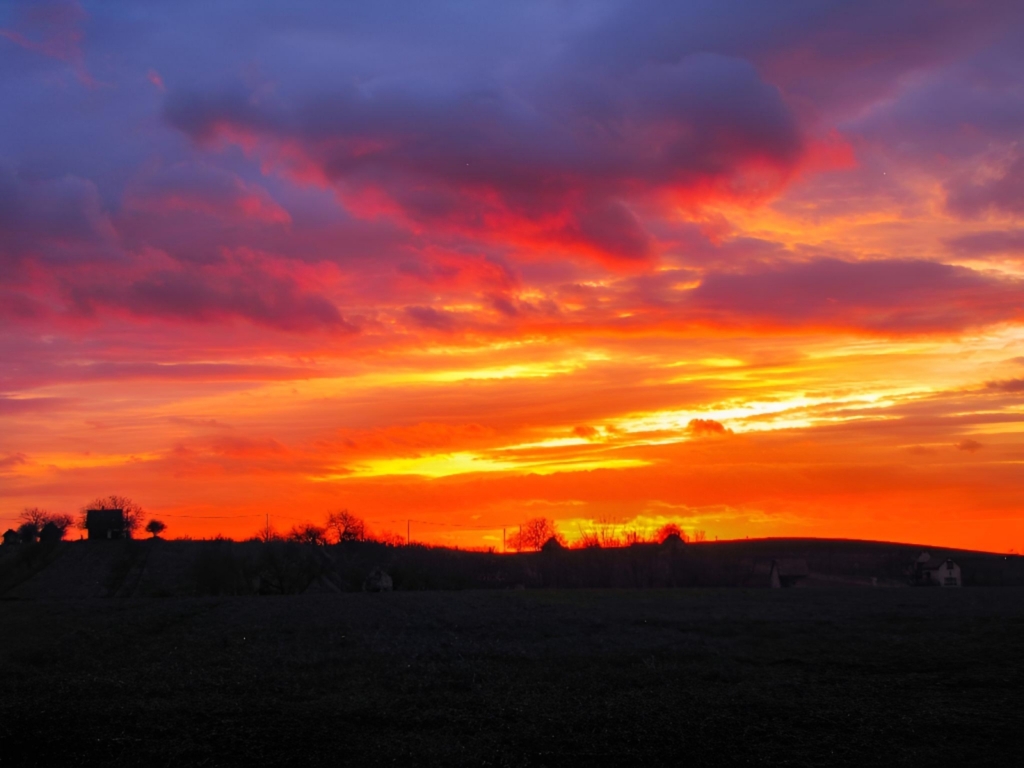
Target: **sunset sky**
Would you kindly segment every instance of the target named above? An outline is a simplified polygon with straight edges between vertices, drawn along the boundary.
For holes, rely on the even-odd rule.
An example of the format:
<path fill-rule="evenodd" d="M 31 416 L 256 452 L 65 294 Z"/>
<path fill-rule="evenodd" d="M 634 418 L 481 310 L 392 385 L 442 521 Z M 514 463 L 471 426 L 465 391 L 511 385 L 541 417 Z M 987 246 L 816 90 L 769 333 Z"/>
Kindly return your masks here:
<path fill-rule="evenodd" d="M 1005 551 L 1024 548 L 1024 8 L 1021 2 L 570 2 L 176 2 L 4 3 L 0 10 L 0 526 L 7 528 L 26 505 L 73 513 L 100 494 L 127 494 L 168 524 L 168 536 L 251 536 L 268 515 L 279 530 L 346 507 L 380 530 L 432 543 L 501 547 L 502 531 L 536 515 L 554 519 L 570 540 L 596 523 L 652 529 L 670 520 L 716 537 L 817 536 L 881 539 Z"/>

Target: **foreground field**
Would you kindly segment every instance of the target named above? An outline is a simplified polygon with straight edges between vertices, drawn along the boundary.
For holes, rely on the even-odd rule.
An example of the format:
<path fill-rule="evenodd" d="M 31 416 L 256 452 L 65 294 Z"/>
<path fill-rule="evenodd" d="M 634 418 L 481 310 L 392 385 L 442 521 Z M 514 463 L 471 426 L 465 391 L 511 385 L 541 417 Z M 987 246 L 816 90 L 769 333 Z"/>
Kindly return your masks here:
<path fill-rule="evenodd" d="M 792 765 L 849 764 L 917 765 L 939 758 L 945 765 L 1012 762 L 1024 745 L 1020 691 L 1024 689 L 1024 589 L 958 590 L 766 590 L 530 591 L 308 595 L 273 598 L 219 598 L 0 602 L 0 765 L 416 764 L 559 765 L 585 759 L 626 763 L 731 762 Z"/>

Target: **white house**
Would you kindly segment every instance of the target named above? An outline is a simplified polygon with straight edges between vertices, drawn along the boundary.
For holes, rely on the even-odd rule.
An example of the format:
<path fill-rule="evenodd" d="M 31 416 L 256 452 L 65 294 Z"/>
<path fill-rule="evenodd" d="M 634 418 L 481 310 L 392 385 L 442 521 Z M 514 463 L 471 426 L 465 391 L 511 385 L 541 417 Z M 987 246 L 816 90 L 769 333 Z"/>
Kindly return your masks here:
<path fill-rule="evenodd" d="M 917 584 L 925 586 L 962 587 L 961 569 L 952 559 L 945 559 L 933 558 L 927 553 L 922 553 L 916 564 L 915 575 Z"/>

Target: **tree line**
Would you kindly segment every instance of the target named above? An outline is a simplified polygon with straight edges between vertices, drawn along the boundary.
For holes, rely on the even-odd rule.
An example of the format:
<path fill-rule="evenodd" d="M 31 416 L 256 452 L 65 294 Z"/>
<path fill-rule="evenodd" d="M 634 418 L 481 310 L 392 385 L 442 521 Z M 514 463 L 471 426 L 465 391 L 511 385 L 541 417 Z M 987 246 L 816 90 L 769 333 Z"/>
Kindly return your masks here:
<path fill-rule="evenodd" d="M 595 526 L 586 529 L 580 528 L 578 537 L 571 545 L 567 544 L 566 538 L 558 529 L 555 522 L 543 517 L 537 517 L 527 521 L 507 539 L 506 546 L 515 551 L 539 551 L 551 542 L 561 547 L 570 546 L 577 549 L 604 548 L 612 548 L 649 543 L 662 543 L 671 536 L 675 536 L 684 542 L 702 542 L 707 538 L 704 530 L 695 530 L 692 535 L 688 534 L 676 523 L 670 522 L 653 531 L 636 528 L 621 528 L 614 523 L 599 521 Z"/>
<path fill-rule="evenodd" d="M 535 517 L 526 521 L 503 542 L 506 548 L 515 552 L 538 551 L 551 541 L 560 547 L 586 548 L 612 548 L 647 543 L 659 543 L 674 535 L 684 542 L 702 542 L 706 538 L 704 530 L 695 530 L 689 535 L 676 523 L 670 522 L 653 531 L 634 528 L 621 528 L 613 523 L 602 521 L 587 529 L 580 528 L 578 537 L 570 545 L 554 521 L 544 517 Z M 144 524 L 146 515 L 141 505 L 126 496 L 110 495 L 96 498 L 84 506 L 78 516 L 51 512 L 37 507 L 27 508 L 19 515 L 20 525 L 16 530 L 22 542 L 31 543 L 43 538 L 63 540 L 72 528 L 86 529 L 87 511 L 92 510 L 122 510 L 126 537 L 133 538 L 141 529 L 155 538 L 167 531 L 167 525 L 159 519 L 151 518 Z M 395 546 L 407 543 L 404 538 L 393 532 L 371 533 L 364 519 L 345 509 L 329 512 L 321 526 L 312 522 L 299 523 L 283 534 L 272 528 L 269 522 L 250 539 L 262 541 L 290 541 L 318 546 L 357 541 L 374 541 Z"/>
<path fill-rule="evenodd" d="M 19 515 L 19 526 L 15 529 L 21 542 L 32 543 L 41 539 L 64 540 L 72 529 L 87 530 L 87 514 L 89 510 L 112 510 L 117 509 L 122 510 L 125 533 L 131 539 L 141 529 L 156 538 L 168 528 L 160 519 L 152 518 L 144 524 L 145 513 L 140 504 L 125 496 L 110 495 L 97 498 L 84 505 L 77 516 L 65 513 L 55 513 L 39 507 L 25 508 Z"/>
<path fill-rule="evenodd" d="M 286 532 L 279 532 L 270 525 L 269 520 L 251 539 L 265 542 L 274 541 L 289 541 L 320 546 L 357 541 L 372 541 L 397 546 L 407 542 L 404 538 L 393 532 L 371 532 L 365 521 L 347 509 L 329 512 L 322 526 L 309 522 L 297 524 Z"/>

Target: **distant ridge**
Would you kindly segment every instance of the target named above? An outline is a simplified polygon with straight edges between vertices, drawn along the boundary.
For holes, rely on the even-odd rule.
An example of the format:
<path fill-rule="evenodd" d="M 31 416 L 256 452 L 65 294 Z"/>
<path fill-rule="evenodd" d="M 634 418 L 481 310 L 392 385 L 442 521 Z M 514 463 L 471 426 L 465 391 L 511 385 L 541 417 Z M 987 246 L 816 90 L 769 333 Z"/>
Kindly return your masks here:
<path fill-rule="evenodd" d="M 0 547 L 0 596 L 9 599 L 76 599 L 265 594 L 294 594 L 312 590 L 333 592 L 361 590 L 367 574 L 378 567 L 390 575 L 397 590 L 555 588 L 764 587 L 774 560 L 799 560 L 806 564 L 808 575 L 799 585 L 809 587 L 907 587 L 917 557 L 926 550 L 934 557 L 954 559 L 963 570 L 965 586 L 1024 586 L 1024 557 L 926 545 L 865 540 L 800 537 L 769 537 L 705 542 L 668 547 L 650 544 L 614 548 L 564 549 L 510 555 L 422 546 L 390 546 L 374 542 L 356 542 L 324 547 L 287 542 L 139 540 L 65 542 Z"/>

